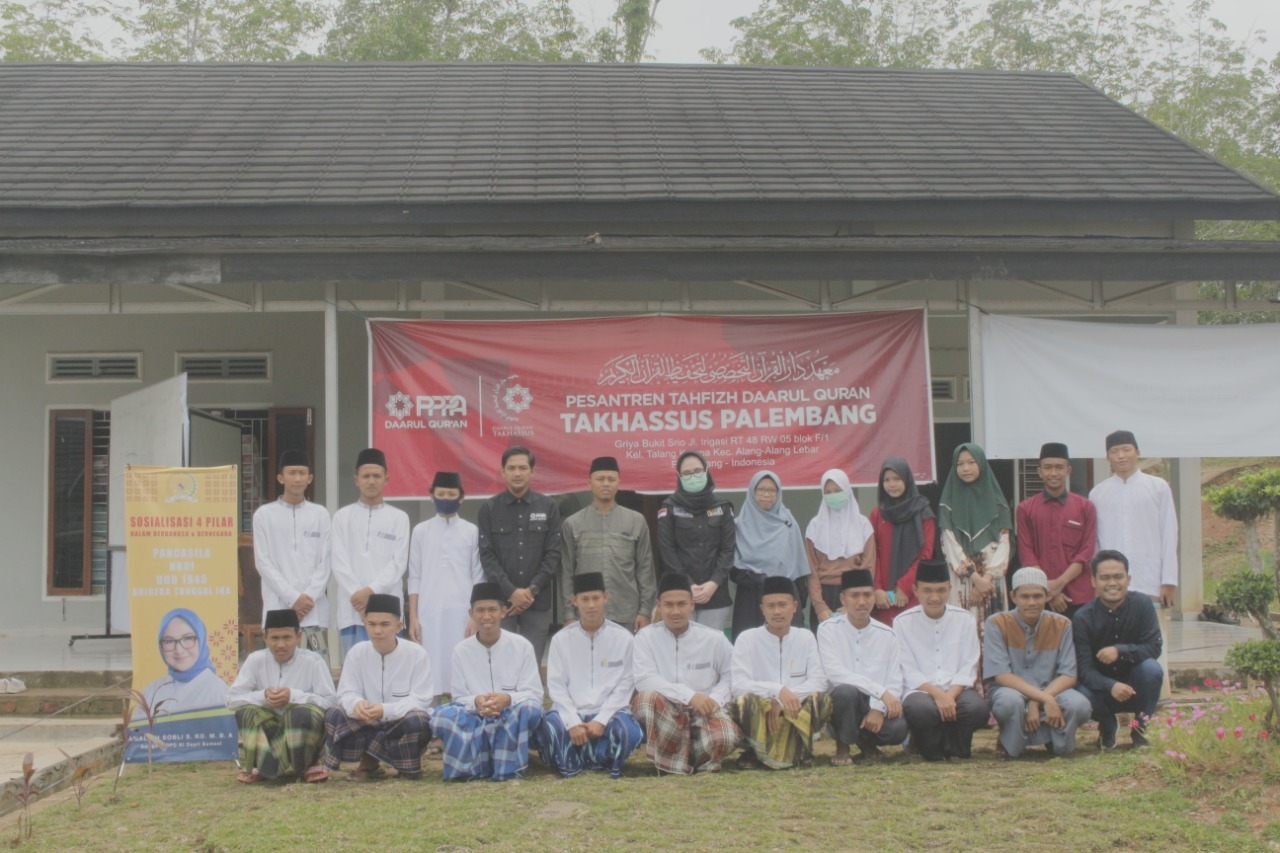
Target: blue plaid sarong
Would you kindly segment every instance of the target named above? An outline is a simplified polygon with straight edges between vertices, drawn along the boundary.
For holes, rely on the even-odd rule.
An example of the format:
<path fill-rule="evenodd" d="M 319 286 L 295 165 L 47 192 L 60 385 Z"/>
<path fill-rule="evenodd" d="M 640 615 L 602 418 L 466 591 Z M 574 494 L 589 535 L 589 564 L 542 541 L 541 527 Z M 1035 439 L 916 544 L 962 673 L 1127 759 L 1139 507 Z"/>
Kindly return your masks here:
<path fill-rule="evenodd" d="M 567 778 L 575 776 L 585 770 L 607 770 L 613 779 L 620 778 L 627 759 L 644 740 L 643 730 L 630 713 L 623 711 L 616 712 L 606 726 L 604 736 L 581 746 L 574 746 L 558 712 L 551 711 L 545 714 L 538 732 L 537 745 L 542 761 Z M 591 721 L 595 715 L 582 715 L 583 723 Z"/>
<path fill-rule="evenodd" d="M 527 700 L 508 707 L 498 717 L 483 717 L 456 702 L 437 707 L 432 718 L 434 734 L 443 741 L 443 780 L 467 781 L 481 779 L 503 781 L 522 778 L 528 763 L 530 738 L 542 720 L 542 709 L 540 704 Z"/>

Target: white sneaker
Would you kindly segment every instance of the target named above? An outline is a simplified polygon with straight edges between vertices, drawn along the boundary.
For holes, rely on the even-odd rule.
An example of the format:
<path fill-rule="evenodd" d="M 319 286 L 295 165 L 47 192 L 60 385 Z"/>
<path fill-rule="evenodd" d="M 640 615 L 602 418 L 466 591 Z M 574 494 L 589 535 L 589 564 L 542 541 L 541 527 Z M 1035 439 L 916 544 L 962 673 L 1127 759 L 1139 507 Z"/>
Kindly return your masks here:
<path fill-rule="evenodd" d="M 7 692 L 11 694 L 23 693 L 27 689 L 25 683 L 17 677 L 8 679 L 8 683 Z"/>
<path fill-rule="evenodd" d="M 9 691 L 10 680 L 6 678 L 0 678 L 0 694 L 7 694 Z"/>

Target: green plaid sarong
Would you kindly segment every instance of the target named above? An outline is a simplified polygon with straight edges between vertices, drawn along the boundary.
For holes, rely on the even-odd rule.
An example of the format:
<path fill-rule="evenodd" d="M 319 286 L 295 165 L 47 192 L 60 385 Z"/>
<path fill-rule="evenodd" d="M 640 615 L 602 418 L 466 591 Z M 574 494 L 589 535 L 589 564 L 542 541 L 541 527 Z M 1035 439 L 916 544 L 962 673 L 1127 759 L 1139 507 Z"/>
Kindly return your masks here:
<path fill-rule="evenodd" d="M 324 709 L 312 704 L 290 704 L 279 710 L 253 705 L 238 708 L 235 712 L 243 754 L 242 767 L 256 769 L 261 777 L 269 780 L 288 777 L 299 777 L 317 763 L 325 735 L 324 720 Z"/>
<path fill-rule="evenodd" d="M 781 715 L 779 731 L 773 736 L 768 733 L 767 715 L 772 705 L 772 699 L 748 694 L 740 697 L 728 706 L 731 714 L 744 733 L 744 744 L 752 749 L 761 763 L 770 768 L 777 769 L 789 768 L 812 757 L 814 737 L 825 725 L 830 716 L 832 707 L 831 697 L 825 693 L 814 693 L 804 699 L 797 719 L 793 721 Z"/>

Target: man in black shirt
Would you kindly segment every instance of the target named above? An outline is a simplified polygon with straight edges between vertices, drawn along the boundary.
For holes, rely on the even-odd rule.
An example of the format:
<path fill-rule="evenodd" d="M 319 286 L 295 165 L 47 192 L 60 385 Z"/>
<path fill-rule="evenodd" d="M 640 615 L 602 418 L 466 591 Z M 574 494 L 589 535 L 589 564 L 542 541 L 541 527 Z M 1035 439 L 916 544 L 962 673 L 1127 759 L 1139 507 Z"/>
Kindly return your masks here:
<path fill-rule="evenodd" d="M 1150 599 L 1142 595 L 1129 595 L 1129 563 L 1125 555 L 1115 550 L 1101 550 L 1092 558 L 1091 569 L 1096 598 L 1081 608 L 1072 619 L 1079 680 L 1076 689 L 1091 701 L 1093 718 L 1099 722 L 1100 749 L 1110 749 L 1116 746 L 1117 725 L 1116 712 L 1133 712 L 1135 716 L 1130 737 L 1135 748 L 1146 747 L 1145 725 L 1154 714 L 1161 690 L 1163 671 L 1158 662 L 1162 646 L 1162 638 L 1156 613 Z"/>
<path fill-rule="evenodd" d="M 548 635 L 553 597 L 551 585 L 560 568 L 561 552 L 561 520 L 557 504 L 551 498 L 529 489 L 534 474 L 535 456 L 527 447 L 515 446 L 507 449 L 502 455 L 502 472 L 508 490 L 489 499 L 481 506 L 478 518 L 480 559 L 487 579 L 499 585 L 510 606 L 501 628 L 520 634 L 533 644 L 537 661 L 541 662 Z"/>

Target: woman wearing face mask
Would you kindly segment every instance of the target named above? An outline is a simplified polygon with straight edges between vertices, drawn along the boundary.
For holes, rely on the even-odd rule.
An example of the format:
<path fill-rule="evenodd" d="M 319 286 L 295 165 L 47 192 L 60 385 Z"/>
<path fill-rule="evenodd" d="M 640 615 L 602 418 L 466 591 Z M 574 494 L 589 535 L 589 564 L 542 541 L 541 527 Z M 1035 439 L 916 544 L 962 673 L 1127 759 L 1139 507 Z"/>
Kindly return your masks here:
<path fill-rule="evenodd" d="M 1013 524 L 1009 505 L 993 475 L 982 448 L 976 444 L 966 442 L 954 450 L 952 470 L 941 493 L 938 519 L 941 530 L 941 548 L 953 575 L 951 603 L 969 609 L 974 616 L 980 631 L 987 614 L 1007 610 L 1003 580 L 1010 558 L 1010 534 Z"/>
<path fill-rule="evenodd" d="M 882 465 L 877 493 L 878 507 L 869 515 L 876 545 L 874 618 L 891 626 L 896 615 L 918 603 L 913 596 L 917 563 L 933 556 L 936 531 L 935 516 L 927 500 L 919 494 L 909 465 L 903 457 L 890 457 Z"/>
<path fill-rule="evenodd" d="M 805 531 L 806 549 L 810 570 L 808 585 L 811 603 L 811 626 L 816 631 L 819 624 L 840 608 L 840 583 L 843 572 L 854 569 L 873 569 L 876 559 L 876 548 L 871 524 L 859 510 L 847 475 L 839 469 L 830 469 L 822 477 L 823 503 Z"/>
<path fill-rule="evenodd" d="M 665 573 L 685 573 L 693 580 L 694 621 L 721 631 L 729 621 L 731 602 L 727 586 L 735 552 L 736 531 L 732 503 L 715 494 L 713 481 L 704 456 L 694 451 L 685 451 L 677 460 L 677 491 L 664 501 L 657 518 L 659 549 Z"/>
<path fill-rule="evenodd" d="M 411 535 L 409 554 L 408 594 L 409 633 L 411 639 L 422 644 L 432 661 L 434 706 L 440 704 L 443 694 L 450 693 L 451 660 L 454 646 L 471 634 L 469 613 L 471 592 L 474 585 L 485 580 L 478 552 L 478 527 L 457 515 L 464 493 L 459 474 L 450 472 L 438 472 L 433 480 L 431 494 L 437 515 L 415 526 Z"/>

